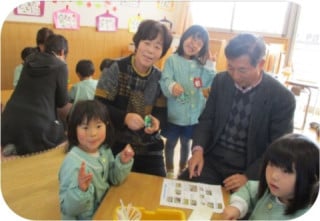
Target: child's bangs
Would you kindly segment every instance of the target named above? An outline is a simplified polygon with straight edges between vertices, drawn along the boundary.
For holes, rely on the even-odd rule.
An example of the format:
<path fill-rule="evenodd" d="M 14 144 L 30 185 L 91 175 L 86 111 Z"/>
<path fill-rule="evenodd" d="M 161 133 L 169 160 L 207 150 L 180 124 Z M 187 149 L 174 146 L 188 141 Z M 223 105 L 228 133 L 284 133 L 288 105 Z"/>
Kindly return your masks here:
<path fill-rule="evenodd" d="M 206 41 L 206 33 L 204 32 L 196 32 L 193 36 L 193 38 L 201 40 L 204 42 Z"/>
<path fill-rule="evenodd" d="M 94 120 L 100 120 L 104 122 L 106 122 L 108 121 L 107 117 L 107 113 L 104 108 L 104 107 L 93 105 L 85 105 L 81 107 L 83 108 L 78 109 L 77 115 L 76 118 L 77 125 L 85 123 L 87 124 L 89 121 Z"/>
<path fill-rule="evenodd" d="M 269 162 L 278 167 L 284 169 L 289 172 L 293 172 L 293 164 L 294 162 L 292 154 L 288 152 L 286 152 L 286 149 L 276 148 L 278 149 L 273 149 L 266 152 L 266 161 Z"/>

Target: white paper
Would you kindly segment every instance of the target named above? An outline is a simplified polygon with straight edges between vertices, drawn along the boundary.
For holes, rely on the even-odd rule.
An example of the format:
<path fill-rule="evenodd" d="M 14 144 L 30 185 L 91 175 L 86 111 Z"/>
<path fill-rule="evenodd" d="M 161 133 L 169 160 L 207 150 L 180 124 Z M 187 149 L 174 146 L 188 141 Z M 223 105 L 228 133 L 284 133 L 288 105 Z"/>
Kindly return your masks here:
<path fill-rule="evenodd" d="M 180 180 L 168 179 L 165 178 L 163 182 L 161 195 L 160 200 L 160 205 L 181 208 L 194 209 L 200 206 L 205 206 L 213 212 L 222 213 L 224 208 L 224 204 L 222 192 L 220 185 L 211 185 L 207 184 L 184 181 Z"/>
<path fill-rule="evenodd" d="M 203 221 L 207 220 L 211 220 L 212 213 L 212 209 L 207 208 L 209 207 L 203 206 L 199 205 L 201 206 L 196 207 L 192 212 L 188 219 L 189 220 L 195 220 L 199 221 L 199 220 Z"/>

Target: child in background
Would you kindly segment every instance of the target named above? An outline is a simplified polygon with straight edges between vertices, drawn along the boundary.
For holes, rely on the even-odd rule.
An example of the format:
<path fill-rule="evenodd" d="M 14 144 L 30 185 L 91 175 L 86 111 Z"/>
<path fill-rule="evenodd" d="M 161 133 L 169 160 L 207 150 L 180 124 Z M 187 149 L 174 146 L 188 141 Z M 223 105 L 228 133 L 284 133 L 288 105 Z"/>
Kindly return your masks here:
<path fill-rule="evenodd" d="M 293 219 L 298 217 L 305 213 L 313 204 L 317 197 L 319 188 L 319 147 L 313 142 L 309 140 L 305 136 L 297 134 L 288 134 L 278 139 L 272 143 L 265 153 L 260 177 L 260 181 L 248 181 L 247 184 L 231 195 L 230 205 L 225 208 L 223 214 L 223 218 L 229 220 L 242 219 L 245 215 L 250 214 L 249 219 L 256 220 L 272 220 Z"/>
<path fill-rule="evenodd" d="M 168 116 L 168 122 L 166 130 L 161 132 L 167 139 L 165 149 L 166 168 L 168 177 L 173 178 L 174 170 L 174 149 L 179 138 L 181 143 L 180 154 L 180 172 L 185 168 L 189 154 L 193 129 L 196 124 L 201 113 L 205 105 L 206 99 L 204 95 L 209 89 L 215 75 L 214 64 L 209 58 L 209 36 L 207 31 L 201 26 L 197 25 L 193 25 L 186 30 L 182 36 L 176 52 L 167 59 L 160 81 L 161 88 L 164 94 L 167 98 Z"/>
<path fill-rule="evenodd" d="M 60 191 L 59 191 L 62 219 L 69 220 L 81 219 L 82 220 L 91 220 L 94 213 L 105 194 L 111 185 L 118 185 L 124 181 L 131 169 L 133 162 L 134 153 L 130 145 L 126 146 L 121 153 L 114 157 L 110 148 L 114 135 L 108 111 L 99 101 L 93 100 L 77 101 L 68 122 L 68 129 L 69 151 L 63 162 L 59 172 Z"/>
<path fill-rule="evenodd" d="M 28 56 L 33 53 L 36 53 L 37 51 L 37 49 L 33 47 L 26 47 L 21 51 L 21 55 L 22 63 L 21 63 L 17 66 L 16 67 L 14 71 L 13 83 L 13 87 L 15 88 L 17 84 L 20 77 L 23 66 L 25 61 L 27 57 Z"/>
<path fill-rule="evenodd" d="M 77 63 L 76 68 L 76 73 L 80 81 L 72 86 L 69 92 L 69 99 L 71 103 L 75 103 L 79 100 L 92 100 L 94 97 L 95 91 L 98 81 L 92 78 L 92 77 L 95 72 L 94 63 L 90 60 L 81 60 Z"/>
<path fill-rule="evenodd" d="M 99 67 L 100 71 L 103 72 L 103 69 L 108 68 L 110 67 L 115 60 L 109 59 L 110 58 L 106 58 L 102 60 Z"/>

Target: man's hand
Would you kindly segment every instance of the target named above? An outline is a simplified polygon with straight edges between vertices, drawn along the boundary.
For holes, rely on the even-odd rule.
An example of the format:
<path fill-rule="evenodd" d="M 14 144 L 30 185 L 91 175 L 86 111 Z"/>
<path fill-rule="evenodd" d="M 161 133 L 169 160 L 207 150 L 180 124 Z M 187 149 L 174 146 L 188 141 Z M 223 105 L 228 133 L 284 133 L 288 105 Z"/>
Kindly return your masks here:
<path fill-rule="evenodd" d="M 203 168 L 204 163 L 203 154 L 203 150 L 201 149 L 194 151 L 191 158 L 190 158 L 188 162 L 189 174 L 189 179 L 192 179 L 190 178 L 200 176 L 201 173 Z"/>

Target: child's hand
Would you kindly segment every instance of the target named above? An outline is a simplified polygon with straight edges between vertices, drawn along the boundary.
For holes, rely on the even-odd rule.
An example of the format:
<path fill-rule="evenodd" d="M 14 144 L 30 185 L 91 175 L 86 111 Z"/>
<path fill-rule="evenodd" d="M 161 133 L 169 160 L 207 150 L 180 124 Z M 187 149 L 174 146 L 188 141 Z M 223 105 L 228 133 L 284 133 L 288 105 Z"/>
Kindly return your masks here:
<path fill-rule="evenodd" d="M 235 220 L 239 219 L 240 215 L 240 213 L 239 209 L 233 206 L 226 206 L 224 210 L 222 216 L 224 221 L 225 220 Z"/>
<path fill-rule="evenodd" d="M 121 163 L 125 164 L 127 163 L 133 158 L 134 154 L 134 153 L 133 149 L 130 144 L 127 144 L 125 148 L 121 151 L 120 156 Z"/>
<path fill-rule="evenodd" d="M 216 62 L 217 58 L 217 53 L 213 54 L 210 52 L 209 54 L 209 58 L 212 62 Z"/>
<path fill-rule="evenodd" d="M 210 87 L 208 88 L 203 88 L 202 91 L 203 96 L 207 99 L 209 96 L 211 87 L 210 89 Z"/>
<path fill-rule="evenodd" d="M 179 83 L 175 83 L 172 89 L 172 95 L 176 97 L 180 96 L 183 92 L 184 94 L 184 89 Z"/>
<path fill-rule="evenodd" d="M 92 180 L 92 176 L 94 176 L 90 173 L 86 173 L 85 168 L 86 166 L 84 160 L 81 164 L 81 166 L 79 170 L 78 179 L 78 185 L 80 189 L 84 192 L 86 192 Z"/>

